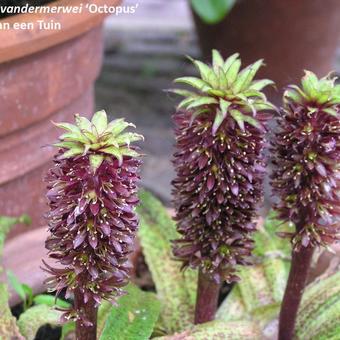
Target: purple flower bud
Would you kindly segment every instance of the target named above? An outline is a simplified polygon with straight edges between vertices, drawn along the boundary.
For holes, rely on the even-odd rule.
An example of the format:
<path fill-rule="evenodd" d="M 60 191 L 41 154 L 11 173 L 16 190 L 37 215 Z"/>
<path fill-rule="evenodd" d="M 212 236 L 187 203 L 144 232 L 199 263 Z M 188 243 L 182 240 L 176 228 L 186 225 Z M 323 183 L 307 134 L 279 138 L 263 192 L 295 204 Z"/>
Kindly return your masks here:
<path fill-rule="evenodd" d="M 279 129 L 273 144 L 273 163 L 275 167 L 272 177 L 273 192 L 280 198 L 276 206 L 280 218 L 295 224 L 297 230 L 290 236 L 295 250 L 309 246 L 327 246 L 340 239 L 340 198 L 339 194 L 340 172 L 340 85 L 334 85 L 335 79 L 327 77 L 319 79 L 311 72 L 307 71 L 302 80 L 302 87 L 289 86 L 284 95 L 284 106 L 278 119 Z"/>

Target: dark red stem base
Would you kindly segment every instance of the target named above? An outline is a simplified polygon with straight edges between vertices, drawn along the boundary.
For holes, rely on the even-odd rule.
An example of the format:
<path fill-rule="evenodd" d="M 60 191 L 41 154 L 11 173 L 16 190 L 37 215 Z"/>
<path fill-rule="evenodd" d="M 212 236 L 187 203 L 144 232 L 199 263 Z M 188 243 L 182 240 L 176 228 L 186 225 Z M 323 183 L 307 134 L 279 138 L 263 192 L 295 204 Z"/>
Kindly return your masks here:
<path fill-rule="evenodd" d="M 301 247 L 300 252 L 293 251 L 292 258 L 291 267 L 287 284 L 282 303 L 279 320 L 279 340 L 292 340 L 293 338 L 296 318 L 298 310 L 307 278 L 313 254 L 314 248 L 310 247 Z"/>
<path fill-rule="evenodd" d="M 75 293 L 75 301 L 74 301 L 76 309 L 80 310 L 81 309 L 86 316 L 86 319 L 92 323 L 92 326 L 85 326 L 81 320 L 76 320 L 76 340 L 96 340 L 97 322 L 97 308 L 94 301 L 95 300 L 89 301 L 85 304 L 83 301 L 83 295 L 80 291 L 76 290 Z"/>
<path fill-rule="evenodd" d="M 220 289 L 220 284 L 217 284 L 208 274 L 204 274 L 200 269 L 198 279 L 198 287 L 196 304 L 195 317 L 195 324 L 205 323 L 214 319 L 217 308 Z"/>

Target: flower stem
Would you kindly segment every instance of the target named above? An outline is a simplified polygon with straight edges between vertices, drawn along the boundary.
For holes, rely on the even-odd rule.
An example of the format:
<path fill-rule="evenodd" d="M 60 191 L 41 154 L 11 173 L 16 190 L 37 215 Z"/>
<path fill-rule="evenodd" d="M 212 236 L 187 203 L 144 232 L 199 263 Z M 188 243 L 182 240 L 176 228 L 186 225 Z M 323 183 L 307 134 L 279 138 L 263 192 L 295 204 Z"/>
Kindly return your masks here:
<path fill-rule="evenodd" d="M 307 278 L 313 254 L 314 248 L 310 246 L 306 247 L 301 247 L 300 251 L 294 251 L 293 249 L 291 267 L 287 284 L 281 307 L 279 322 L 279 340 L 291 340 L 293 337 L 297 313 L 303 293 Z"/>
<path fill-rule="evenodd" d="M 195 317 L 195 324 L 205 323 L 214 319 L 217 308 L 219 294 L 220 288 L 220 284 L 218 284 L 208 275 L 199 270 L 198 283 L 198 287 L 196 304 Z"/>
<path fill-rule="evenodd" d="M 83 300 L 84 298 L 82 293 L 76 288 L 75 295 L 75 299 L 74 303 L 77 310 L 81 310 L 87 320 L 93 325 L 89 326 L 85 326 L 81 319 L 76 321 L 76 340 L 96 340 L 97 322 L 97 307 L 95 307 L 95 301 L 92 299 L 85 304 Z"/>

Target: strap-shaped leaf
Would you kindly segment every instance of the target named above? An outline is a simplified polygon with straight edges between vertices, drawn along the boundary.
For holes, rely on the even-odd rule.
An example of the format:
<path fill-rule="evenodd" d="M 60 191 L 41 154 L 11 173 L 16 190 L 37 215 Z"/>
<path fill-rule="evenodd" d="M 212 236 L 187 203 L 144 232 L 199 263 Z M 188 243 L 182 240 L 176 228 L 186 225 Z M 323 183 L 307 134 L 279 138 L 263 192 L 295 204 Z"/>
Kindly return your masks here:
<path fill-rule="evenodd" d="M 219 308 L 216 314 L 216 319 L 227 322 L 228 321 L 233 321 L 246 320 L 250 318 L 250 317 L 247 311 L 239 289 L 239 284 L 236 284 L 226 298 L 222 303 Z"/>
<path fill-rule="evenodd" d="M 112 307 L 108 315 L 104 328 L 100 337 L 100 340 L 126 340 L 133 339 L 148 340 L 152 333 L 160 312 L 160 304 L 155 295 L 149 292 L 144 292 L 134 285 L 130 284 L 126 289 L 128 293 L 127 295 L 121 297 L 118 301 L 118 307 Z"/>
<path fill-rule="evenodd" d="M 11 339 L 24 340 L 24 337 L 20 333 L 16 323 L 16 320 L 14 316 L 12 316 L 11 311 L 9 307 L 8 302 L 9 297 L 6 285 L 4 283 L 0 283 L 0 339 Z"/>
<path fill-rule="evenodd" d="M 51 307 L 57 306 L 61 308 L 70 308 L 71 306 L 71 304 L 70 303 L 59 298 L 56 299 L 55 296 L 47 294 L 39 294 L 35 296 L 34 296 L 33 300 L 34 304 L 39 305 L 45 305 Z"/>
<path fill-rule="evenodd" d="M 101 303 L 101 304 L 98 309 L 97 322 L 97 338 L 99 339 L 102 333 L 106 323 L 106 321 L 110 313 L 112 308 L 116 308 L 116 306 L 113 306 L 109 301 L 103 300 Z"/>
<path fill-rule="evenodd" d="M 156 339 L 169 340 L 177 340 L 181 339 L 190 340 L 226 339 L 235 340 L 241 340 L 246 339 L 259 340 L 264 338 L 258 326 L 254 323 L 246 321 L 239 321 L 223 322 L 216 320 L 207 323 L 196 325 L 190 329 L 179 334 L 156 338 Z"/>
<path fill-rule="evenodd" d="M 54 326 L 60 325 L 60 318 L 62 313 L 49 307 L 46 305 L 38 305 L 30 308 L 26 311 L 20 315 L 18 322 L 18 326 L 21 332 L 24 336 L 26 340 L 34 340 L 37 332 L 41 326 L 48 324 Z"/>
<path fill-rule="evenodd" d="M 323 339 L 333 339 L 335 340 L 339 338 L 340 330 L 339 316 L 340 316 L 340 271 L 324 279 L 322 279 L 311 284 L 305 289 L 297 317 L 295 333 L 295 338 L 300 340 Z"/>
<path fill-rule="evenodd" d="M 156 286 L 157 295 L 161 303 L 161 319 L 163 326 L 168 333 L 172 333 L 184 329 L 192 324 L 193 320 L 197 283 L 197 273 L 191 270 L 181 271 L 181 263 L 173 259 L 172 251 L 170 242 L 178 237 L 174 223 L 169 216 L 166 210 L 159 201 L 148 192 L 144 191 L 140 193 L 141 204 L 138 208 L 138 212 L 140 217 L 140 225 L 139 236 L 145 258 Z"/>
<path fill-rule="evenodd" d="M 224 321 L 237 320 L 253 320 L 263 327 L 277 317 L 287 281 L 289 270 L 289 255 L 291 251 L 290 243 L 285 239 L 278 238 L 275 234 L 282 222 L 276 219 L 275 214 L 271 212 L 268 216 L 263 225 L 259 224 L 259 230 L 254 234 L 255 244 L 254 254 L 257 260 L 257 264 L 249 267 L 240 267 L 238 275 L 242 278 L 233 288 L 231 292 L 223 302 L 220 307 L 217 314 L 217 318 Z"/>

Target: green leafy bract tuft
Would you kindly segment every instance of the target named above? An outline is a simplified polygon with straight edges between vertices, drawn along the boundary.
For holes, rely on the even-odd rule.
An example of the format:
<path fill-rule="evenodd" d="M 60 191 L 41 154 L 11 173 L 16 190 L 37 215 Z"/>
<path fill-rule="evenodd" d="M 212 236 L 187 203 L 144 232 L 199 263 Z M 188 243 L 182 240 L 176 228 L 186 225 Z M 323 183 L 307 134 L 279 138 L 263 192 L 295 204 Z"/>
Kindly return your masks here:
<path fill-rule="evenodd" d="M 318 79 L 314 73 L 310 71 L 305 71 L 305 74 L 301 81 L 301 87 L 294 85 L 290 85 L 287 89 L 284 94 L 284 100 L 285 106 L 292 102 L 302 104 L 308 104 L 312 106 L 318 106 L 322 105 L 326 113 L 327 111 L 327 107 L 340 104 L 340 85 L 335 84 L 336 77 L 331 78 L 330 74 L 322 78 Z M 330 114 L 337 116 L 338 112 L 328 112 Z"/>
<path fill-rule="evenodd" d="M 112 155 L 118 159 L 120 164 L 124 156 L 129 156 L 136 157 L 140 155 L 130 148 L 130 144 L 136 141 L 143 140 L 143 136 L 132 132 L 122 133 L 127 127 L 136 127 L 132 124 L 127 122 L 123 119 L 116 119 L 108 123 L 107 113 L 103 110 L 95 113 L 91 121 L 84 117 L 82 117 L 78 114 L 75 115 L 75 125 L 68 123 L 53 123 L 58 127 L 68 131 L 59 137 L 59 141 L 53 145 L 63 150 L 60 158 L 67 158 L 79 156 L 89 155 L 91 167 L 95 170 L 100 166 L 104 159 L 105 155 Z"/>
<path fill-rule="evenodd" d="M 175 83 L 180 83 L 191 86 L 193 90 L 190 91 L 179 89 L 168 90 L 186 98 L 178 104 L 178 109 L 190 110 L 194 119 L 203 113 L 209 112 L 215 115 L 215 120 L 213 126 L 213 135 L 215 135 L 219 127 L 228 115 L 234 118 L 241 130 L 245 130 L 245 123 L 261 129 L 261 123 L 255 118 L 258 111 L 269 111 L 276 110 L 275 106 L 268 102 L 266 96 L 261 92 L 267 85 L 273 85 L 272 81 L 267 79 L 257 80 L 253 80 L 259 69 L 264 65 L 263 60 L 259 60 L 240 71 L 241 65 L 241 61 L 237 53 L 224 60 L 221 55 L 217 50 L 212 50 L 212 64 L 211 66 L 200 61 L 189 58 L 196 67 L 200 74 L 200 78 L 194 77 L 183 77 L 175 79 Z"/>

